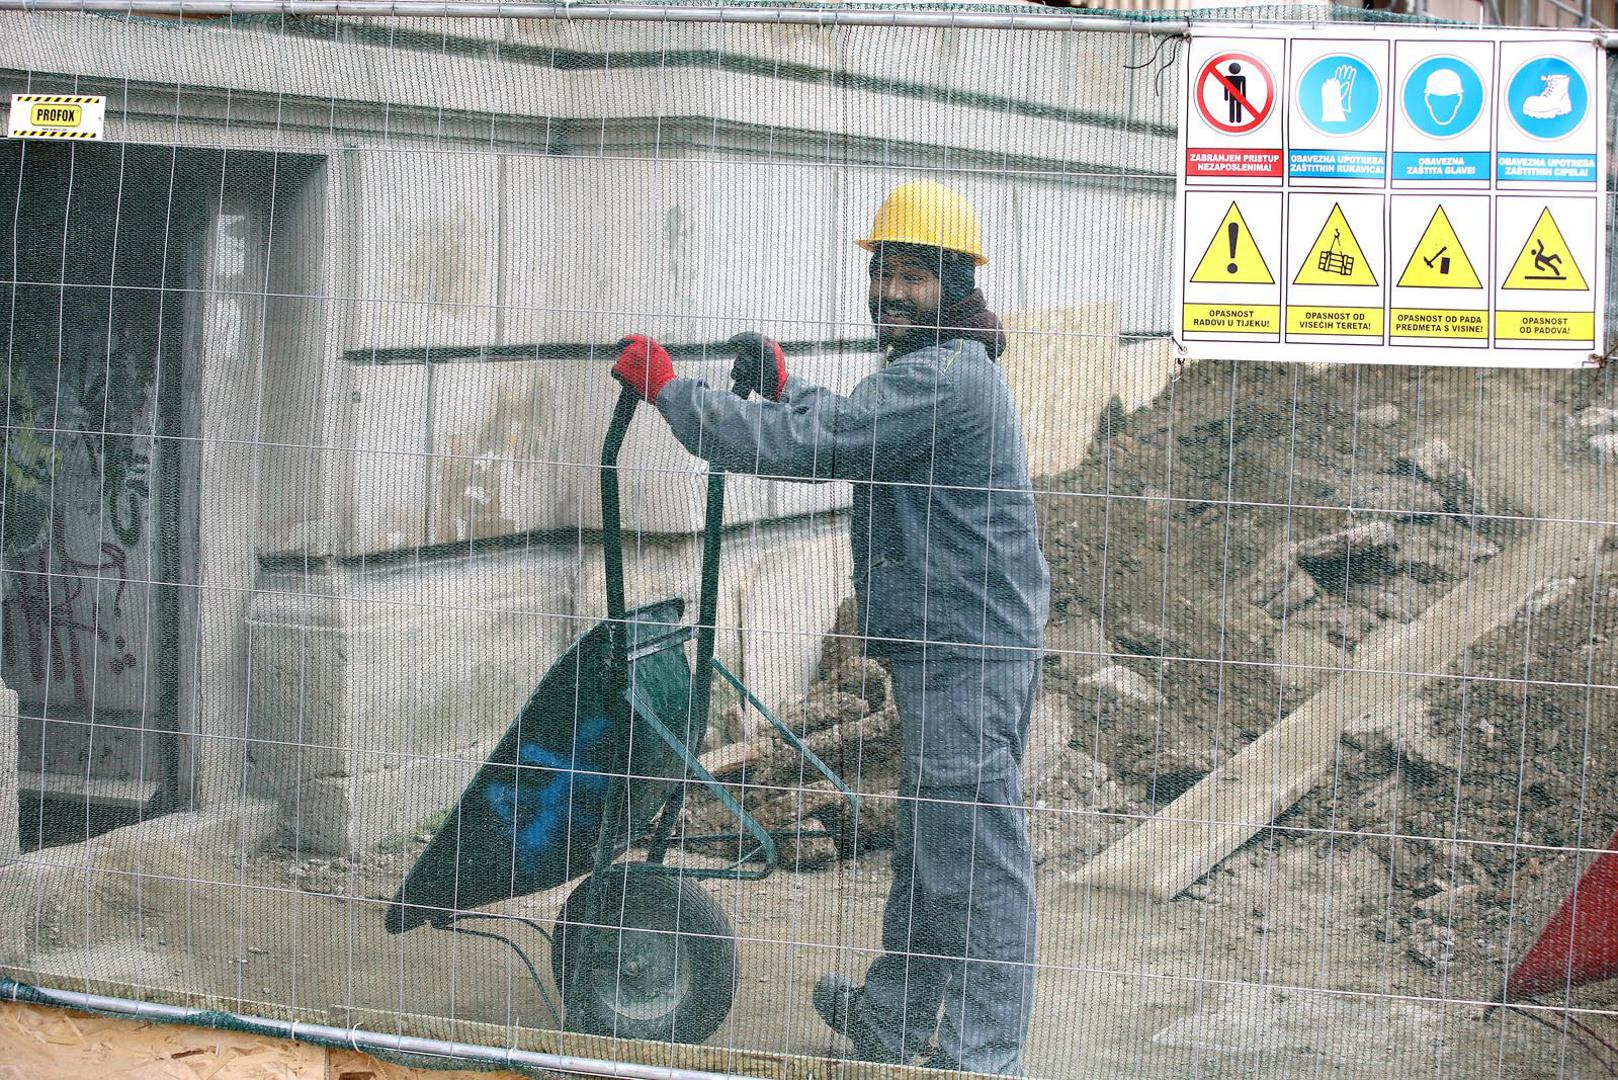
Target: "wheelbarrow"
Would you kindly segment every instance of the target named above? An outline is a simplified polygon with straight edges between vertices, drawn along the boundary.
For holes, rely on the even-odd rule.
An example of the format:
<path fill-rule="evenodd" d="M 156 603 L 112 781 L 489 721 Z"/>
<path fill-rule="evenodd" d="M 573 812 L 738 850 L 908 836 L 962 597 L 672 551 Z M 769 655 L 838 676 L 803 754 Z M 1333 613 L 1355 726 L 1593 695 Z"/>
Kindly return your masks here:
<path fill-rule="evenodd" d="M 608 616 L 575 641 L 544 677 L 412 867 L 386 911 L 385 926 L 393 934 L 424 926 L 499 940 L 514 949 L 553 1016 L 571 1030 L 622 1037 L 701 1043 L 721 1025 L 733 1003 L 738 967 L 735 931 L 701 879 L 758 880 L 777 867 L 777 837 L 830 836 L 826 829 L 771 833 L 700 762 L 716 674 L 845 797 L 857 819 L 857 795 L 714 656 L 725 477 L 717 468 L 708 477 L 697 621 L 687 625 L 683 599 L 667 598 L 629 610 L 626 605 L 617 458 L 640 398 L 626 386 L 617 400 L 603 444 L 600 481 Z M 692 785 L 704 787 L 736 817 L 736 832 L 675 837 L 682 808 Z M 477 909 L 576 880 L 551 930 L 528 918 Z M 530 928 L 550 943 L 551 974 L 563 1004 L 559 1010 L 535 965 L 520 946 L 502 933 L 460 925 L 470 920 Z M 669 861 L 670 849 L 720 852 L 706 861 Z M 695 660 L 688 665 L 686 646 L 695 637 Z"/>

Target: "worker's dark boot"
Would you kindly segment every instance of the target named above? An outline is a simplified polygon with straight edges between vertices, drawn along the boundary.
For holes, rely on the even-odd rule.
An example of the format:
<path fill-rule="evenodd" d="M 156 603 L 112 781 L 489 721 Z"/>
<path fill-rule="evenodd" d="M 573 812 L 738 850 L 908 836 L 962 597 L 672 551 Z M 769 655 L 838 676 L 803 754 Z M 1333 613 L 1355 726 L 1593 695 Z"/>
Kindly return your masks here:
<path fill-rule="evenodd" d="M 856 1058 L 865 1061 L 894 1064 L 907 1064 L 910 1057 L 884 1044 L 860 1009 L 861 987 L 843 975 L 827 974 L 818 979 L 813 992 L 813 1002 L 816 1012 L 830 1028 L 852 1041 Z"/>

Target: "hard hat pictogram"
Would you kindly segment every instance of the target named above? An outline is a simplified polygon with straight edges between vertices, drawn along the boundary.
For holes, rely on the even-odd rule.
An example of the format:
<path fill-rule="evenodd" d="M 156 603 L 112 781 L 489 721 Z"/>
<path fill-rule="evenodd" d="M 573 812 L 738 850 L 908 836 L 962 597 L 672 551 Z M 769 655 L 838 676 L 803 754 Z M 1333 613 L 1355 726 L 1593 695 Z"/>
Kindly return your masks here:
<path fill-rule="evenodd" d="M 1586 291 L 1588 286 L 1565 239 L 1550 210 L 1547 206 L 1542 211 L 1503 283 L 1501 288 L 1569 291 Z"/>
<path fill-rule="evenodd" d="M 1339 204 L 1334 203 L 1318 236 L 1309 249 L 1293 281 L 1297 285 L 1376 286 L 1378 282 L 1362 249 Z"/>
<path fill-rule="evenodd" d="M 1482 78 L 1472 64 L 1455 56 L 1430 56 L 1414 66 L 1406 77 L 1401 99 L 1405 119 L 1419 132 L 1435 139 L 1449 139 L 1460 135 L 1472 128 L 1482 115 L 1486 97 Z"/>
<path fill-rule="evenodd" d="M 1453 227 L 1443 206 L 1438 205 L 1397 282 L 1400 287 L 1445 288 L 1482 288 L 1482 284 L 1473 264 Z"/>
<path fill-rule="evenodd" d="M 1237 203 L 1232 201 L 1189 280 L 1198 283 L 1274 284 L 1273 276 L 1249 229 Z"/>

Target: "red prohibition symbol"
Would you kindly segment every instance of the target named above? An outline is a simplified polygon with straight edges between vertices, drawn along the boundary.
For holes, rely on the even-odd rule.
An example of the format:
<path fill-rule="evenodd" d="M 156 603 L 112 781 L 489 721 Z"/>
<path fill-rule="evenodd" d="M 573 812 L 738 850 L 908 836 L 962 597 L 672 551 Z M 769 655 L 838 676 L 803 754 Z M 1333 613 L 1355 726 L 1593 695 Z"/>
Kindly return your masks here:
<path fill-rule="evenodd" d="M 1255 56 L 1237 52 L 1226 52 L 1206 62 L 1199 73 L 1195 92 L 1199 111 L 1209 125 L 1220 131 L 1231 134 L 1244 134 L 1259 128 L 1270 116 L 1276 97 L 1274 79 L 1267 66 Z"/>

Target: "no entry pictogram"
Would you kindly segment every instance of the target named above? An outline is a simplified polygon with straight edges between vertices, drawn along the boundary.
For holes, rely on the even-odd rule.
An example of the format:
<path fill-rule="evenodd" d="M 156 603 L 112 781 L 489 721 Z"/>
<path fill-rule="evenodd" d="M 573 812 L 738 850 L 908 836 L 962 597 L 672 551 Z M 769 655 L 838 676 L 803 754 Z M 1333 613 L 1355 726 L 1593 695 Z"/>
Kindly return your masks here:
<path fill-rule="evenodd" d="M 1268 67 L 1254 55 L 1238 52 L 1225 52 L 1207 61 L 1198 74 L 1195 95 L 1199 111 L 1206 122 L 1218 131 L 1238 135 L 1253 131 L 1263 125 L 1272 111 L 1276 96 L 1274 79 Z"/>

